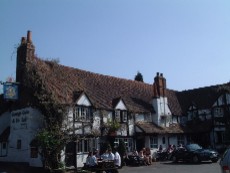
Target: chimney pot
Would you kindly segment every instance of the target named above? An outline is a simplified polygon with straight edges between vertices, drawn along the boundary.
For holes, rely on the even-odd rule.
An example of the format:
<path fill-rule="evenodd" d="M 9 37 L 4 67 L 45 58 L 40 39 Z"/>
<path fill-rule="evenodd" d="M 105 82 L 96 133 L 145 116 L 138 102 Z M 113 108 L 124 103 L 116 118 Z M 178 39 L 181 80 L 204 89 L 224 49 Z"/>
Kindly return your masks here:
<path fill-rule="evenodd" d="M 27 41 L 28 43 L 32 43 L 32 34 L 30 30 L 28 30 L 27 33 Z"/>
<path fill-rule="evenodd" d="M 21 40 L 21 44 L 24 44 L 26 42 L 26 38 L 24 37 L 22 37 Z"/>

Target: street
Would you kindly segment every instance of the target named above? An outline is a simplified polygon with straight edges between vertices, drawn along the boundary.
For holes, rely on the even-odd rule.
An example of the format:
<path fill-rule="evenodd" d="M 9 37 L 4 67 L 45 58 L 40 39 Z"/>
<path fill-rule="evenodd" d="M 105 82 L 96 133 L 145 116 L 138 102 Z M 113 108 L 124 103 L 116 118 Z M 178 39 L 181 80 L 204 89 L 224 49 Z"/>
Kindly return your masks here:
<path fill-rule="evenodd" d="M 148 173 L 152 172 L 163 173 L 221 173 L 220 169 L 219 162 L 215 163 L 209 162 L 203 162 L 199 164 L 193 164 L 180 162 L 178 163 L 173 163 L 170 161 L 166 161 L 164 162 L 153 162 L 153 165 L 149 166 L 145 166 L 135 167 L 125 166 L 121 169 L 119 169 L 119 173 Z M 0 166 L 0 173 L 30 173 L 35 172 L 34 170 L 24 169 L 22 167 L 16 166 L 10 166 L 12 167 L 6 166 Z M 35 171 L 38 172 L 40 171 Z"/>
<path fill-rule="evenodd" d="M 132 167 L 126 166 L 119 170 L 119 173 L 147 173 L 151 172 L 164 173 L 205 173 L 221 173 L 220 169 L 219 162 L 215 163 L 209 162 L 203 162 L 199 164 L 193 164 L 181 162 L 177 163 L 173 163 L 170 161 L 166 161 L 168 162 L 154 162 L 153 165 L 149 166 Z"/>

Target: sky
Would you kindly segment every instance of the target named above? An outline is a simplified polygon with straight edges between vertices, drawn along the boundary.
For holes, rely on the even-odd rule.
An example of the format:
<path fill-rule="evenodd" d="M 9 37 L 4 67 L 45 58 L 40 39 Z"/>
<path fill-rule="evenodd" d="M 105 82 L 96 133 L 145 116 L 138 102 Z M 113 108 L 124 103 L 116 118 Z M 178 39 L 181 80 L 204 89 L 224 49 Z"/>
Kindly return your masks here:
<path fill-rule="evenodd" d="M 32 39 L 36 49 L 35 52 L 37 56 L 43 59 L 59 59 L 60 64 L 96 73 L 127 79 L 133 80 L 138 71 L 142 74 L 145 83 L 152 84 L 157 72 L 163 73 L 167 83 L 167 88 L 179 91 L 226 83 L 230 81 L 230 0 L 38 0 L 0 0 L 0 81 L 4 82 L 10 77 L 15 79 L 16 73 L 16 51 L 22 37 L 27 35 L 29 29 L 32 33 Z M 1 84 L 0 93 L 3 93 Z"/>

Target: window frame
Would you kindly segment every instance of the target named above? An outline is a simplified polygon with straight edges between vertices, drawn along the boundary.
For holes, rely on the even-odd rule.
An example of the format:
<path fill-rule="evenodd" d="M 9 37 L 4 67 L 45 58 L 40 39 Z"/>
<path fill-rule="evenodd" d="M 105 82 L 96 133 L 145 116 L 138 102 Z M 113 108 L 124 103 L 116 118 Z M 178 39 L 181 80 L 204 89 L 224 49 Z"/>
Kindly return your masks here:
<path fill-rule="evenodd" d="M 87 138 L 83 139 L 80 139 L 77 143 L 77 153 L 87 153 L 93 150 L 93 149 L 97 149 L 99 146 L 99 138 Z"/>
<path fill-rule="evenodd" d="M 6 157 L 8 153 L 8 148 L 7 147 L 8 146 L 8 142 L 5 142 L 3 141 L 3 142 L 0 142 L 0 157 Z M 4 146 L 6 146 L 4 147 Z M 6 151 L 4 152 L 4 151 Z M 5 153 L 5 154 L 4 154 Z"/>
<path fill-rule="evenodd" d="M 80 121 L 83 122 L 90 122 L 91 120 L 91 114 L 92 110 L 91 112 L 91 107 L 77 105 L 75 106 L 74 115 L 74 120 L 78 122 Z"/>
<path fill-rule="evenodd" d="M 153 149 L 158 149 L 158 136 L 151 136 L 150 139 L 150 148 Z"/>
<path fill-rule="evenodd" d="M 17 141 L 17 146 L 16 146 L 19 151 L 22 147 L 22 141 L 23 140 L 19 139 Z"/>

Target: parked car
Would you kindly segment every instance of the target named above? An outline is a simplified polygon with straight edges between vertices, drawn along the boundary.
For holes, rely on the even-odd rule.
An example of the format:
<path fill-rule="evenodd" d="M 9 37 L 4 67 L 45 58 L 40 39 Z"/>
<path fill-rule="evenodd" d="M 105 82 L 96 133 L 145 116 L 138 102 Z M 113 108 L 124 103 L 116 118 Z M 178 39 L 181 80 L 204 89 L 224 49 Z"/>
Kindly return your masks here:
<path fill-rule="evenodd" d="M 217 162 L 219 158 L 219 155 L 217 151 L 209 149 L 203 149 L 200 145 L 196 144 L 189 144 L 174 151 L 172 157 L 171 157 L 173 162 L 184 161 L 192 162 L 194 163 L 198 163 L 202 161 L 207 161 L 211 160 L 213 162 Z"/>
<path fill-rule="evenodd" d="M 230 147 L 227 149 L 226 150 L 221 158 L 220 163 L 220 165 L 222 173 L 230 173 Z"/>

